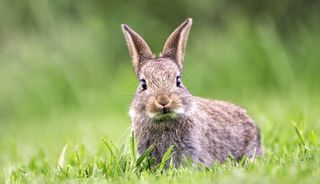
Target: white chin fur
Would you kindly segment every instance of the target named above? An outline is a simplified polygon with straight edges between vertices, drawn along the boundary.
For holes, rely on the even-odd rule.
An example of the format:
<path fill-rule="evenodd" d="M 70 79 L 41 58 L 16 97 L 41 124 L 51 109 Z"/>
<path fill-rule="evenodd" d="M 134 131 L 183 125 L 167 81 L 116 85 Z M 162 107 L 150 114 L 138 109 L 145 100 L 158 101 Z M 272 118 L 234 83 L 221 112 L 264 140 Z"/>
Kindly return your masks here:
<path fill-rule="evenodd" d="M 154 118 L 157 114 L 158 113 L 146 112 L 147 116 L 151 118 Z"/>
<path fill-rule="evenodd" d="M 183 114 L 185 112 L 183 108 L 178 108 L 172 111 L 176 112 L 175 113 L 179 114 Z"/>

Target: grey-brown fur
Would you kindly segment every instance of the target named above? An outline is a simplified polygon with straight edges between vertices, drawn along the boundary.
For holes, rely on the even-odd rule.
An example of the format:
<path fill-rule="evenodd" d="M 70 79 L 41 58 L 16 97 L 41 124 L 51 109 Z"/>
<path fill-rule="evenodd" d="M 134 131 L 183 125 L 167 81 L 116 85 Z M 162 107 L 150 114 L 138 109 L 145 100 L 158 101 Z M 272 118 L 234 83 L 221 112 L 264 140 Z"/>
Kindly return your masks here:
<path fill-rule="evenodd" d="M 169 37 L 166 42 L 162 54 L 157 59 L 152 53 L 145 41 L 139 35 L 126 25 L 121 25 L 126 38 L 130 53 L 137 76 L 143 82 L 138 88 L 130 108 L 130 114 L 132 121 L 132 125 L 138 144 L 138 150 L 140 154 L 153 144 L 154 148 L 152 154 L 159 163 L 163 155 L 171 145 L 174 145 L 173 162 L 177 165 L 181 164 L 184 157 L 191 158 L 194 163 L 201 163 L 207 165 L 211 165 L 218 161 L 222 162 L 230 156 L 239 159 L 245 156 L 252 157 L 262 155 L 262 150 L 260 140 L 260 133 L 254 122 L 247 114 L 245 110 L 228 102 L 213 100 L 192 96 L 186 88 L 179 83 L 178 75 L 180 77 L 183 67 L 183 58 L 188 35 L 192 22 L 191 18 L 182 23 Z"/>

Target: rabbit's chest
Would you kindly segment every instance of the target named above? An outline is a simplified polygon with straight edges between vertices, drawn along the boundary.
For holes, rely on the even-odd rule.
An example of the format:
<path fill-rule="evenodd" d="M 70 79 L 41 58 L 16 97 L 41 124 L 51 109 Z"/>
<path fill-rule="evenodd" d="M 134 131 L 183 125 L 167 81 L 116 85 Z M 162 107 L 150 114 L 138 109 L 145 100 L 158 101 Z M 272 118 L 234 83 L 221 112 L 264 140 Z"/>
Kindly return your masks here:
<path fill-rule="evenodd" d="M 152 145 L 154 148 L 152 152 L 151 153 L 153 157 L 155 157 L 157 162 L 160 162 L 163 156 L 169 148 L 169 147 L 173 145 L 173 150 L 174 154 L 172 158 L 174 163 L 179 163 L 184 154 L 186 156 L 190 155 L 191 142 L 188 138 L 188 132 L 182 132 L 181 130 L 173 129 L 162 129 L 164 130 L 160 130 L 154 131 L 150 130 L 141 135 L 141 138 L 138 144 L 138 149 L 140 154 L 144 152 L 144 150 L 145 150 Z"/>

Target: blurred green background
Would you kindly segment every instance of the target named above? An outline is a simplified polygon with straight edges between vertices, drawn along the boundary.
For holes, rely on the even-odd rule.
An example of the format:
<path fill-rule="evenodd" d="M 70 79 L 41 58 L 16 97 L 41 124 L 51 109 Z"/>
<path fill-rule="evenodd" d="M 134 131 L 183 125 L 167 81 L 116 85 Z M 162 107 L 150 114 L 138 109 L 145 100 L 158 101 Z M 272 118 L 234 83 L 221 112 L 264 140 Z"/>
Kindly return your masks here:
<path fill-rule="evenodd" d="M 0 165 L 7 166 L 29 162 L 34 155 L 45 155 L 49 163 L 55 163 L 63 146 L 67 143 L 74 145 L 80 144 L 85 146 L 93 156 L 96 153 L 103 137 L 110 137 L 116 144 L 125 142 L 130 131 L 130 121 L 127 114 L 128 108 L 138 83 L 133 72 L 127 47 L 119 25 L 125 22 L 143 36 L 155 53 L 160 53 L 165 40 L 174 29 L 187 18 L 191 17 L 194 21 L 186 51 L 183 82 L 194 95 L 230 101 L 245 107 L 257 122 L 262 131 L 263 141 L 267 152 L 290 148 L 296 140 L 292 126 L 292 122 L 301 123 L 308 129 L 320 133 L 319 105 L 320 53 L 320 1 L 308 0 L 256 1 L 252 0 L 236 1 L 210 0 L 142 1 L 54 0 L 0 0 Z"/>

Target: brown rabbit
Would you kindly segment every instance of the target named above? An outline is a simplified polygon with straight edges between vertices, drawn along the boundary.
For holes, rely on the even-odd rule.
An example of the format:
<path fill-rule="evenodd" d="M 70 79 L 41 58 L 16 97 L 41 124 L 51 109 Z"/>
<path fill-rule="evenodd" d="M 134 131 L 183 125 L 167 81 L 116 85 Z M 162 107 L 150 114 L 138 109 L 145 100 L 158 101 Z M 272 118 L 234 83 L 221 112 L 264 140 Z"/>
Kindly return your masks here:
<path fill-rule="evenodd" d="M 171 145 L 174 145 L 174 154 L 172 158 L 174 164 L 179 165 L 185 158 L 189 158 L 195 163 L 201 163 L 208 166 L 213 164 L 217 161 L 224 162 L 229 156 L 240 160 L 243 156 L 252 157 L 263 154 L 260 141 L 260 133 L 254 122 L 247 114 L 245 110 L 233 104 L 222 101 L 211 100 L 193 96 L 190 93 L 182 83 L 181 78 L 183 66 L 184 54 L 189 31 L 193 20 L 189 18 L 178 27 L 169 37 L 166 42 L 162 53 L 159 57 L 155 57 L 152 53 L 149 47 L 142 37 L 125 24 L 121 26 L 127 42 L 135 71 L 140 83 L 130 108 L 130 116 L 132 121 L 132 125 L 138 145 L 138 151 L 140 154 L 153 144 L 154 148 L 150 154 L 156 158 L 156 162 L 160 162 L 164 154 Z"/>

